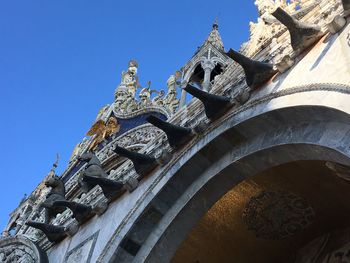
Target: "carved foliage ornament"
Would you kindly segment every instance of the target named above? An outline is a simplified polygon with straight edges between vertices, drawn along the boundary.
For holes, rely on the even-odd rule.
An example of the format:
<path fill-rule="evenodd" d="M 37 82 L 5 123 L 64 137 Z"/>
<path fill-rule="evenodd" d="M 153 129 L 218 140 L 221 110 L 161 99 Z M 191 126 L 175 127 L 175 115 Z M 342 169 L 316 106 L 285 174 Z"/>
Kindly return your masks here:
<path fill-rule="evenodd" d="M 162 90 L 159 91 L 151 90 L 151 82 L 148 82 L 148 87 L 143 88 L 140 85 L 138 81 L 137 70 L 138 65 L 136 61 L 133 60 L 129 62 L 129 66 L 128 71 L 122 73 L 122 80 L 120 84 L 117 88 L 115 92 L 115 96 L 114 111 L 118 116 L 149 108 L 150 106 L 164 108 L 170 114 L 174 113 L 177 109 L 178 103 L 176 91 L 176 80 L 180 78 L 179 73 L 175 73 L 175 76 L 169 77 L 175 80 L 170 84 L 168 80 L 168 93 L 164 99 L 165 92 Z M 139 92 L 138 96 L 141 100 L 137 100 L 136 93 L 139 88 L 142 88 L 140 92 Z M 151 98 L 151 94 L 157 94 L 155 97 Z"/>
<path fill-rule="evenodd" d="M 258 238 L 277 240 L 286 238 L 293 235 L 309 226 L 312 222 L 315 216 L 313 210 L 304 199 L 288 192 L 279 191 L 277 192 L 269 192 L 265 191 L 257 196 L 251 198 L 251 199 L 247 204 L 243 212 L 243 220 L 247 225 L 249 229 L 253 231 Z"/>
<path fill-rule="evenodd" d="M 5 238 L 0 240 L 0 262 L 9 263 L 48 263 L 48 260 L 46 254 L 36 246 L 33 242 L 26 238 L 19 236 L 15 236 L 17 237 Z"/>

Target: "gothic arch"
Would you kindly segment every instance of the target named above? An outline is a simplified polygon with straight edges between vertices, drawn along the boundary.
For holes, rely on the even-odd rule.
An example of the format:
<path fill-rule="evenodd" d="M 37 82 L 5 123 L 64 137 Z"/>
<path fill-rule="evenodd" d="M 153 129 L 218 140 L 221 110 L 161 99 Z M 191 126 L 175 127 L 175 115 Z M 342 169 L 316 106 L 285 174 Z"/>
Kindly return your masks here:
<path fill-rule="evenodd" d="M 202 61 L 208 58 L 205 57 L 203 56 L 199 57 L 197 59 L 193 61 L 192 65 L 187 71 L 184 77 L 183 78 L 185 82 L 188 82 L 194 73 L 196 68 L 201 65 Z M 214 63 L 219 64 L 223 67 L 225 66 L 225 61 L 221 58 L 217 56 L 214 56 L 210 58 Z"/>

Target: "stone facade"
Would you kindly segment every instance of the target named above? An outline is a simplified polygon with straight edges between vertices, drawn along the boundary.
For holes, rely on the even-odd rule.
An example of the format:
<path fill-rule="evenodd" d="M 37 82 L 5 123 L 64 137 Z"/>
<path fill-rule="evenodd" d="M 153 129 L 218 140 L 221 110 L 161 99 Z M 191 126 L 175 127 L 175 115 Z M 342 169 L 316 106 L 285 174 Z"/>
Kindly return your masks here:
<path fill-rule="evenodd" d="M 55 243 L 50 242 L 43 232 L 25 224 L 28 220 L 43 221 L 44 213 L 39 208 L 49 191 L 44 182 L 54 175 L 54 168 L 28 198 L 24 199 L 13 213 L 0 241 L 0 260 L 7 262 L 42 262 L 88 262 L 169 262 L 182 242 L 201 217 L 227 192 L 241 182 L 271 167 L 298 160 L 322 160 L 341 180 L 347 177 L 350 163 L 349 134 L 350 106 L 348 102 L 350 93 L 350 47 L 349 43 L 350 29 L 344 3 L 338 0 L 323 0 L 281 1 L 256 1 L 259 13 L 258 21 L 250 25 L 250 40 L 241 47 L 240 53 L 254 60 L 272 63 L 278 71 L 268 82 L 253 90 L 246 84 L 246 71 L 226 54 L 216 22 L 208 38 L 184 67 L 168 79 L 168 92 L 152 91 L 150 82 L 148 87 L 139 87 L 137 74 L 138 63 L 132 59 L 115 92 L 115 101 L 100 111 L 95 121 L 101 134 L 108 134 L 108 121 L 114 117 L 120 127 L 91 147 L 98 133 L 89 138 L 85 138 L 76 146 L 66 171 L 59 177 L 64 181 L 67 200 L 88 206 L 95 212 L 84 224 L 80 224 L 72 217 L 72 209 L 66 209 L 51 221 L 50 225 L 64 227 L 65 238 Z M 286 231 L 291 226 L 269 218 L 274 211 L 264 208 L 258 219 L 253 217 L 259 207 L 264 207 L 259 200 L 267 197 L 260 193 L 246 208 L 245 215 L 247 223 L 258 235 L 270 238 L 265 232 L 266 220 L 274 222 L 273 233 L 275 239 L 288 238 L 309 227 L 317 215 L 304 199 L 293 194 L 283 192 L 269 193 L 267 207 L 278 205 L 286 220 L 292 220 L 297 214 L 301 227 L 296 231 Z M 111 200 L 105 197 L 100 186 L 96 185 L 86 192 L 80 188 L 79 179 L 89 166 L 78 159 L 89 150 L 93 150 L 109 180 L 122 182 L 129 186 L 119 197 Z M 273 14 L 278 7 L 282 8 L 295 20 L 318 26 L 321 30 L 312 43 L 300 50 L 291 47 L 291 35 L 302 31 L 287 29 Z M 186 106 L 186 85 L 197 82 L 204 92 L 229 98 L 232 104 L 216 119 L 207 118 L 202 101 L 194 98 Z M 175 125 L 190 128 L 193 135 L 180 147 L 170 147 L 167 141 L 169 134 L 145 121 L 150 114 Z M 156 160 L 146 176 L 136 173 L 136 160 L 115 153 L 116 145 Z M 329 247 L 327 262 L 333 262 L 329 257 L 346 259 L 350 240 L 346 238 L 333 250 Z M 322 262 L 310 256 L 300 248 L 297 262 Z M 287 205 L 291 200 L 296 202 L 292 208 Z M 274 202 L 274 197 L 279 196 L 280 202 Z M 204 107 L 210 107 L 210 103 L 204 103 Z M 300 210 L 299 204 L 306 206 Z M 255 227 L 262 222 L 263 227 Z"/>

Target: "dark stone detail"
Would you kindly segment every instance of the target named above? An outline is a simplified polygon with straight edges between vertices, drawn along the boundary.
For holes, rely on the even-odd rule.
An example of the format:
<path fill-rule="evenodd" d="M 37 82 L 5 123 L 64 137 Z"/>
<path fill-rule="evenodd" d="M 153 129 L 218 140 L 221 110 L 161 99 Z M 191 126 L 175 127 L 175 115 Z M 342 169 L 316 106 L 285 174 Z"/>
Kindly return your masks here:
<path fill-rule="evenodd" d="M 179 126 L 169 123 L 160 119 L 155 116 L 151 116 L 147 118 L 147 121 L 165 132 L 167 136 L 170 146 L 174 148 L 178 147 L 182 145 L 191 139 L 194 135 L 192 131 L 192 129 Z"/>
<path fill-rule="evenodd" d="M 57 201 L 56 200 L 55 205 L 69 208 L 73 213 L 73 218 L 74 218 L 81 224 L 85 223 L 88 220 L 95 215 L 94 214 L 92 211 L 92 207 L 87 205 L 81 204 L 75 202 L 63 201 Z"/>
<path fill-rule="evenodd" d="M 251 198 L 251 199 L 247 204 L 243 212 L 243 220 L 247 225 L 249 230 L 252 230 L 258 238 L 277 240 L 283 239 L 289 237 L 306 228 L 313 222 L 315 215 L 313 209 L 309 205 L 306 200 L 291 193 L 282 191 L 274 192 L 269 192 L 265 191 L 257 196 Z"/>
<path fill-rule="evenodd" d="M 222 96 L 212 94 L 208 93 L 196 88 L 190 84 L 188 84 L 184 89 L 189 93 L 200 100 L 204 105 L 205 109 L 206 116 L 211 120 L 216 119 L 223 115 L 233 104 L 231 102 L 229 98 Z"/>
<path fill-rule="evenodd" d="M 88 162 L 85 169 L 82 174 L 81 178 L 79 180 L 80 185 L 86 192 L 90 190 L 95 186 L 98 185 L 101 187 L 104 194 L 107 199 L 111 200 L 118 197 L 125 191 L 124 187 L 124 183 L 121 181 L 117 181 L 111 180 L 106 177 L 108 177 L 107 173 L 103 170 L 100 162 L 96 155 L 90 152 L 82 154 L 79 158 L 80 161 Z"/>
<path fill-rule="evenodd" d="M 121 247 L 130 254 L 134 256 L 135 256 L 141 247 L 141 246 L 132 240 L 130 239 L 126 239 L 124 240 L 123 240 L 120 246 Z"/>
<path fill-rule="evenodd" d="M 265 83 L 273 77 L 277 72 L 277 71 L 272 64 L 253 60 L 231 49 L 225 54 L 242 66 L 244 70 L 247 84 L 251 89 L 255 89 Z"/>
<path fill-rule="evenodd" d="M 61 226 L 50 225 L 50 224 L 36 222 L 32 221 L 29 221 L 25 223 L 27 225 L 40 230 L 45 234 L 49 241 L 55 243 L 60 241 L 67 237 L 67 232 L 65 227 Z"/>
<path fill-rule="evenodd" d="M 45 185 L 52 188 L 46 197 L 45 201 L 39 205 L 39 211 L 40 211 L 45 208 L 45 217 L 44 222 L 47 223 L 58 214 L 63 212 L 66 209 L 61 207 L 53 205 L 57 201 L 64 201 L 66 200 L 65 195 L 65 187 L 63 182 L 58 176 L 54 176 L 46 180 Z"/>
<path fill-rule="evenodd" d="M 114 152 L 121 156 L 125 157 L 131 160 L 132 161 L 136 172 L 142 177 L 138 180 L 140 180 L 153 170 L 158 166 L 158 164 L 155 158 L 150 156 L 130 151 L 118 146 L 116 146 L 114 150 Z"/>
<path fill-rule="evenodd" d="M 349 11 L 350 9 L 350 0 L 342 0 L 342 4 L 345 11 Z"/>
<path fill-rule="evenodd" d="M 126 190 L 124 187 L 124 183 L 120 181 L 116 181 L 108 179 L 85 175 L 83 179 L 83 181 L 91 185 L 98 185 L 101 187 L 104 194 L 106 198 L 110 200 L 110 201 L 115 199 L 122 195 Z"/>
<path fill-rule="evenodd" d="M 291 44 L 294 50 L 300 52 L 307 48 L 318 40 L 322 35 L 321 28 L 316 25 L 312 25 L 301 22 L 291 16 L 281 8 L 277 8 L 275 12 L 271 14 L 289 29 L 291 40 Z"/>

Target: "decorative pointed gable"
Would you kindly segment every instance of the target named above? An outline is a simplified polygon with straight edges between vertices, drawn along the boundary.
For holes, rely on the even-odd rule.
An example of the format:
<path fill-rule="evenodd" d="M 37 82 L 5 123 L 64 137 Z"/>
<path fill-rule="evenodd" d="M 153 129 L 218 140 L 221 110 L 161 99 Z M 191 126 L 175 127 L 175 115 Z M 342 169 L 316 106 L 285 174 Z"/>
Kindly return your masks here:
<path fill-rule="evenodd" d="M 203 46 L 205 46 L 209 43 L 219 50 L 222 51 L 224 50 L 224 47 L 222 39 L 218 29 L 219 27 L 217 22 L 216 21 L 213 25 L 212 31 L 210 33 Z"/>

